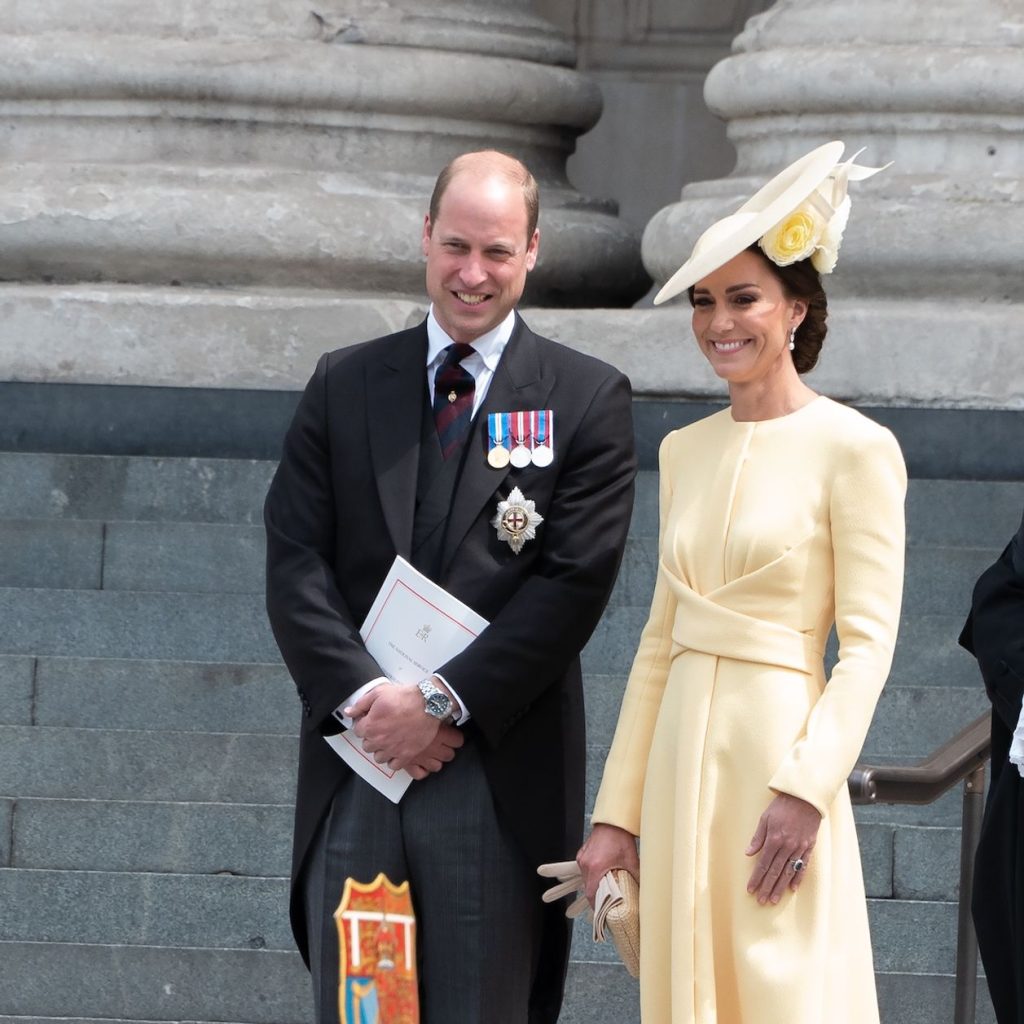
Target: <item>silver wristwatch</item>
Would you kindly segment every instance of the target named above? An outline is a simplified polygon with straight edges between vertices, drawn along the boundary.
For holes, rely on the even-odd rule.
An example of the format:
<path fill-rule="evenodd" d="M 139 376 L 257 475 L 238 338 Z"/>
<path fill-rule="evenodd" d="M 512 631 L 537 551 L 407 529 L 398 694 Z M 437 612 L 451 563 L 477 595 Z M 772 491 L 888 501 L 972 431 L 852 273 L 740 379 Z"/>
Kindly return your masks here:
<path fill-rule="evenodd" d="M 452 699 L 436 686 L 428 678 L 418 682 L 418 687 L 424 699 L 424 709 L 427 714 L 442 721 L 448 720 L 452 714 Z"/>

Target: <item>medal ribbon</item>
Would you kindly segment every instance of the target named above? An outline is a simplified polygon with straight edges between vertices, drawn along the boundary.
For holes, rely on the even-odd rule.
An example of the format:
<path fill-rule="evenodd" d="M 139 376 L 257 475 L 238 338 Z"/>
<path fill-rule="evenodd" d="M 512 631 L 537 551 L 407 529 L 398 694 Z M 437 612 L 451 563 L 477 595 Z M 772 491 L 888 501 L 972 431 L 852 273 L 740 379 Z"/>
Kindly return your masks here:
<path fill-rule="evenodd" d="M 553 440 L 554 414 L 553 410 L 542 410 L 538 412 L 539 420 L 537 445 L 542 446 L 546 446 L 553 448 Z"/>
<path fill-rule="evenodd" d="M 514 437 L 514 441 L 517 446 L 526 446 L 526 425 L 523 412 L 519 411 L 516 415 L 516 421 L 517 431 Z"/>
<path fill-rule="evenodd" d="M 504 439 L 508 432 L 504 429 L 507 421 L 506 418 L 509 414 L 503 413 L 493 413 L 488 416 L 489 424 L 489 434 L 490 448 L 500 447 L 504 447 Z"/>

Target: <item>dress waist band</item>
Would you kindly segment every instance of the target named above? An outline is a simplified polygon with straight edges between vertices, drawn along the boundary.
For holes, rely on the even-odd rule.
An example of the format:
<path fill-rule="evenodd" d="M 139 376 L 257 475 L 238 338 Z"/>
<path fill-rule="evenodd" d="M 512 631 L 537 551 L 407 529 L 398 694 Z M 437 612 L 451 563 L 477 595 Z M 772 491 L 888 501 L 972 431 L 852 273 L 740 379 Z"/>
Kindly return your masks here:
<path fill-rule="evenodd" d="M 665 572 L 666 577 L 677 600 L 677 608 L 671 638 L 682 648 L 737 660 L 780 666 L 809 674 L 820 671 L 823 651 L 813 637 L 778 623 L 754 617 L 716 603 L 708 597 L 700 595 L 672 574 Z"/>

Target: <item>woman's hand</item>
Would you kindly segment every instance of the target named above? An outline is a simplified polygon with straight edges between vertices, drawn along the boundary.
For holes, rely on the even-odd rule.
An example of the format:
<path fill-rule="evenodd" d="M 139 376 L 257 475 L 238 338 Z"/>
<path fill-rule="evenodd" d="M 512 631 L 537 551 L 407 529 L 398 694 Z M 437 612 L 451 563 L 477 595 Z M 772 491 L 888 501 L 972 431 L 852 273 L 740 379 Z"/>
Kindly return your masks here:
<path fill-rule="evenodd" d="M 778 903 L 787 885 L 794 893 L 800 885 L 815 844 L 822 816 L 812 804 L 788 794 L 778 794 L 761 816 L 754 836 L 745 852 L 749 856 L 761 854 L 747 884 L 747 892 L 756 896 L 759 904 Z M 802 862 L 802 870 L 794 870 L 793 865 Z"/>
<path fill-rule="evenodd" d="M 640 878 L 640 867 L 635 836 L 626 830 L 609 824 L 599 823 L 594 825 L 592 832 L 578 852 L 576 859 L 582 873 L 587 900 L 593 907 L 596 890 L 602 876 L 613 867 L 625 868 L 638 882 Z"/>

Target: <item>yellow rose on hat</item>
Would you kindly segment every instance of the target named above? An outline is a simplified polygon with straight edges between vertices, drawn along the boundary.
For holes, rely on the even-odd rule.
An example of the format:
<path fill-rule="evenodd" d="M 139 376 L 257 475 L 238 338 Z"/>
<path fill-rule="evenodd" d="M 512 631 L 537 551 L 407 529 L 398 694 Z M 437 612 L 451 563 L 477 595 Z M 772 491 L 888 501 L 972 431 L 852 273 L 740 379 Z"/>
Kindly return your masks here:
<path fill-rule="evenodd" d="M 806 258 L 814 252 L 827 226 L 826 222 L 817 209 L 809 203 L 805 203 L 788 215 L 760 238 L 759 245 L 768 257 L 778 266 L 787 266 Z"/>

